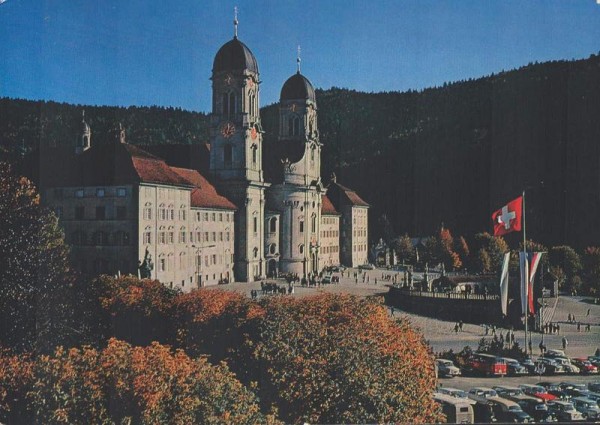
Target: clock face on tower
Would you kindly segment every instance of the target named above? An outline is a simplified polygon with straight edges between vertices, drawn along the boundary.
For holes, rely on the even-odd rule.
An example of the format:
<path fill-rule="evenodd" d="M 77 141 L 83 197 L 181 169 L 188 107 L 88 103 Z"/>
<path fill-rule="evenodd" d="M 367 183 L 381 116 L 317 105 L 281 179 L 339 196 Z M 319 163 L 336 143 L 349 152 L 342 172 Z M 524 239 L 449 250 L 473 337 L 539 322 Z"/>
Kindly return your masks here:
<path fill-rule="evenodd" d="M 228 122 L 224 124 L 221 128 L 221 133 L 225 138 L 229 138 L 235 134 L 236 130 L 236 129 L 233 123 Z"/>

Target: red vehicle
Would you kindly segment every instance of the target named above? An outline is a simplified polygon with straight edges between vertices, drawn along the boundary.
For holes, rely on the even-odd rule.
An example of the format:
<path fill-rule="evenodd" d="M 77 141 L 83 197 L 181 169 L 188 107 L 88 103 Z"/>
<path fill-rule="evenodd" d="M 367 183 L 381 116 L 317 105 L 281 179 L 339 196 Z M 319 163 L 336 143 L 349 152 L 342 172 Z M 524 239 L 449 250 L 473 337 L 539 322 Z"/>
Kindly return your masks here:
<path fill-rule="evenodd" d="M 505 376 L 507 373 L 507 366 L 505 362 L 502 358 L 492 355 L 480 353 L 473 353 L 471 357 L 467 361 L 464 368 L 466 373 L 467 372 L 489 376 Z"/>
<path fill-rule="evenodd" d="M 597 374 L 598 370 L 597 366 L 593 365 L 587 358 L 575 358 L 573 359 L 572 360 L 572 364 L 580 368 L 580 373 L 583 374 Z"/>

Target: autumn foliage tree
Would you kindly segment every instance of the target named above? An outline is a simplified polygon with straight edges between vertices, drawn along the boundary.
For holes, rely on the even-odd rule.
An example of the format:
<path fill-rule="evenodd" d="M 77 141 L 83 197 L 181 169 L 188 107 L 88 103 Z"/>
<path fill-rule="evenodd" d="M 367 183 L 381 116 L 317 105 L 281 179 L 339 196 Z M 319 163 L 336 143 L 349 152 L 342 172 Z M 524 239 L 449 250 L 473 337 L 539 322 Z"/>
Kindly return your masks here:
<path fill-rule="evenodd" d="M 397 322 L 390 319 L 385 308 L 376 302 L 345 295 L 323 294 L 300 299 L 276 298 L 263 301 L 265 313 L 259 324 L 259 340 L 253 343 L 260 399 L 263 405 L 275 404 L 283 421 L 293 423 L 347 423 L 434 422 L 440 418 L 438 408 L 430 399 L 436 382 L 432 357 L 421 334 L 415 332 L 404 319 Z"/>
<path fill-rule="evenodd" d="M 257 303 L 235 293 L 222 291 L 201 290 L 179 297 L 177 305 L 180 342 L 188 350 L 208 354 L 212 360 L 225 359 L 241 381 L 256 388 L 264 411 L 278 410 L 280 419 L 289 424 L 303 421 L 325 423 L 414 422 L 431 422 L 439 417 L 436 405 L 431 402 L 431 392 L 435 386 L 433 361 L 420 334 L 411 329 L 407 322 L 395 322 L 389 319 L 384 307 L 370 300 L 361 300 L 351 296 L 326 294 L 299 299 L 284 297 L 273 297 Z"/>
<path fill-rule="evenodd" d="M 55 215 L 41 206 L 39 196 L 35 187 L 28 179 L 13 175 L 10 166 L 5 163 L 0 163 L 0 345 L 9 346 L 15 349 L 29 350 L 27 349 L 50 350 L 56 344 L 68 342 L 78 326 L 71 314 L 75 300 L 74 281 L 69 274 L 68 249 L 65 245 L 63 235 Z"/>
<path fill-rule="evenodd" d="M 104 333 L 107 337 L 111 336 L 128 342 L 135 345 L 147 345 L 154 341 L 171 344 L 175 342 L 173 335 L 172 319 L 175 300 L 180 291 L 168 288 L 157 280 L 139 279 L 133 276 L 115 277 L 103 275 L 91 283 L 95 288 L 102 311 L 98 313 L 98 320 L 103 320 Z"/>
<path fill-rule="evenodd" d="M 5 354 L 0 357 L 0 420 L 7 423 L 80 424 L 122 424 L 126 423 L 147 424 L 221 424 L 225 423 L 246 424 L 276 423 L 272 415 L 262 415 L 256 396 L 239 382 L 225 365 L 210 365 L 205 358 L 192 359 L 182 351 L 173 351 L 157 343 L 147 347 L 135 347 L 112 338 L 104 350 L 89 348 L 65 350 L 59 347 L 53 355 L 45 355 L 35 358 Z"/>

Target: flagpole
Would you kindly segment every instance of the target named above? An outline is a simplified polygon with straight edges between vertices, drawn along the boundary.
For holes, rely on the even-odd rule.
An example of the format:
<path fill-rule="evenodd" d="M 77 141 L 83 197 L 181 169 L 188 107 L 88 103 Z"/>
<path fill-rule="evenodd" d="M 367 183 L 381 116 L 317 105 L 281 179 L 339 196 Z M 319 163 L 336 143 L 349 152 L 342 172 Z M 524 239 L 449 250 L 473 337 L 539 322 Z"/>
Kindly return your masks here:
<path fill-rule="evenodd" d="M 526 220 L 525 213 L 526 209 L 525 198 L 525 189 L 523 189 L 522 196 L 523 201 L 522 204 L 522 210 L 523 232 L 523 249 L 524 257 L 527 258 L 526 251 Z M 532 350 L 528 350 L 528 343 L 527 339 L 528 335 L 529 297 L 529 291 L 527 290 L 524 292 L 526 293 L 525 324 L 525 346 L 524 348 L 527 353 L 529 351 L 529 355 L 531 356 L 531 351 Z M 528 269 L 526 278 L 528 279 Z M 528 282 L 525 283 L 528 285 Z"/>

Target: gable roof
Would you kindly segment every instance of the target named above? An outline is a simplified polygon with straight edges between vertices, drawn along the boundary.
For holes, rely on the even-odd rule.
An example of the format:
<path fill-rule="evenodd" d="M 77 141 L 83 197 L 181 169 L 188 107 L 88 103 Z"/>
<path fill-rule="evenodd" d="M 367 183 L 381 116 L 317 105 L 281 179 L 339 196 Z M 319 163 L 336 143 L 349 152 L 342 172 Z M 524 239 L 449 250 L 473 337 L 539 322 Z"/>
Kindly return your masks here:
<path fill-rule="evenodd" d="M 161 159 L 135 146 L 125 143 L 114 142 L 96 145 L 79 155 L 64 157 L 49 163 L 42 179 L 46 180 L 44 186 L 48 187 L 57 186 L 94 186 L 145 183 L 150 183 L 190 187 L 190 183 L 176 173 Z"/>
<path fill-rule="evenodd" d="M 322 198 L 322 204 L 321 211 L 322 215 L 340 215 L 340 214 L 335 208 L 331 201 L 326 194 Z"/>
<path fill-rule="evenodd" d="M 363 207 L 369 207 L 369 204 L 364 201 L 356 192 L 340 184 L 335 181 L 331 181 L 327 189 L 327 194 L 335 207 L 339 210 L 342 206 L 347 205 Z"/>
<path fill-rule="evenodd" d="M 174 172 L 194 187 L 191 194 L 191 206 L 199 208 L 212 208 L 233 210 L 237 210 L 237 208 L 230 200 L 218 193 L 215 187 L 202 175 L 198 171 L 189 169 L 174 167 L 170 167 Z"/>

